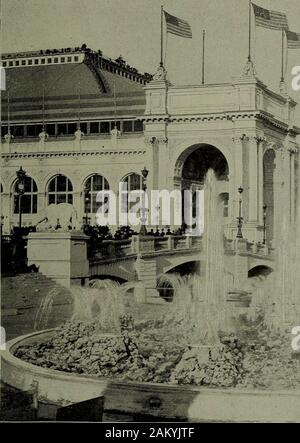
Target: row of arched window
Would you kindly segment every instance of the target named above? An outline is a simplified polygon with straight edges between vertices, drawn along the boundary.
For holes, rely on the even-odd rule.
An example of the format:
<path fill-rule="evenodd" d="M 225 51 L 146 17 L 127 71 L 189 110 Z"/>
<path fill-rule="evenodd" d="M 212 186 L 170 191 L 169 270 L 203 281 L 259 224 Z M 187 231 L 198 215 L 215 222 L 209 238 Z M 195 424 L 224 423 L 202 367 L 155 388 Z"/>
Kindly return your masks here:
<path fill-rule="evenodd" d="M 73 185 L 69 178 L 64 175 L 57 175 L 49 181 L 47 188 L 47 205 L 51 204 L 68 203 L 73 204 Z M 94 174 L 87 179 L 84 184 L 84 189 L 89 189 L 89 198 L 84 200 L 84 211 L 90 213 L 96 213 L 98 208 L 96 200 L 97 192 L 110 189 L 109 184 L 106 178 L 99 174 Z M 24 193 L 22 197 L 22 212 L 25 214 L 33 214 L 38 212 L 38 189 L 35 180 L 31 177 L 27 175 L 24 184 Z M 125 177 L 122 181 L 126 183 L 128 191 L 141 189 L 142 185 L 142 178 L 140 174 L 132 173 Z M 18 183 L 16 182 L 13 189 L 13 213 L 19 213 L 19 196 L 17 187 Z M 1 183 L 1 193 L 4 191 Z"/>

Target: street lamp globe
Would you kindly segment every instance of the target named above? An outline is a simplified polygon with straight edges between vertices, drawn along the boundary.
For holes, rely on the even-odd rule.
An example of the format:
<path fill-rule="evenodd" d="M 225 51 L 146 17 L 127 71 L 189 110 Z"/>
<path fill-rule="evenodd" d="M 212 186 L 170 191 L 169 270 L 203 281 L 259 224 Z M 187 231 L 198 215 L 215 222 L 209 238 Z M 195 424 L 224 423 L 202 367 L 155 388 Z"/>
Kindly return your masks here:
<path fill-rule="evenodd" d="M 22 165 L 19 170 L 16 173 L 18 181 L 17 185 L 17 189 L 19 194 L 23 194 L 24 192 L 25 186 L 25 182 L 26 172 L 22 169 Z"/>
<path fill-rule="evenodd" d="M 144 179 L 146 179 L 149 173 L 149 172 L 146 168 L 145 166 L 141 172 Z"/>

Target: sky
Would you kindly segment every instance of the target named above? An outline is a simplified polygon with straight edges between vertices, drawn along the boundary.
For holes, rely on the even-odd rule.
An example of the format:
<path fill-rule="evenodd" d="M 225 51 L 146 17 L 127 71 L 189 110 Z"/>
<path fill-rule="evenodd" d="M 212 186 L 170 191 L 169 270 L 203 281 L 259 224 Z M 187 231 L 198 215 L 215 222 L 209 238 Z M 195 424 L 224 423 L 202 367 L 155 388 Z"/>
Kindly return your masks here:
<path fill-rule="evenodd" d="M 1 52 L 8 52 L 77 46 L 85 43 L 93 49 L 101 49 L 105 55 L 115 59 L 121 54 L 127 62 L 141 71 L 153 73 L 158 65 L 160 58 L 160 5 L 171 14 L 188 21 L 192 29 L 193 39 L 186 39 L 171 35 L 164 39 L 164 43 L 167 48 L 165 59 L 170 81 L 174 84 L 197 84 L 201 83 L 202 31 L 206 29 L 206 83 L 229 82 L 240 75 L 248 54 L 248 0 L 1 0 Z M 268 30 L 255 26 L 253 16 L 252 25 L 252 52 L 259 78 L 272 89 L 278 91 L 281 72 L 281 32 Z M 256 4 L 269 9 L 285 12 L 288 18 L 290 29 L 300 33 L 300 0 L 256 0 Z M 300 50 L 289 50 L 286 77 L 289 87 L 292 79 L 291 70 L 293 66 L 300 66 Z M 300 103 L 300 91 L 296 92 L 289 88 L 290 95 Z M 297 122 L 300 126 L 300 109 Z"/>

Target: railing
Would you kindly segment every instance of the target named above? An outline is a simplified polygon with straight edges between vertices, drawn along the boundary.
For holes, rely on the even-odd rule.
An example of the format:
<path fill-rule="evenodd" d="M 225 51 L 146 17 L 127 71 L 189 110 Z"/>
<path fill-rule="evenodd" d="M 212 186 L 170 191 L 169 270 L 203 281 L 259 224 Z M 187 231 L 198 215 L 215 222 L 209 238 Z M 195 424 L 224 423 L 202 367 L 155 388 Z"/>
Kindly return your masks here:
<path fill-rule="evenodd" d="M 184 250 L 199 249 L 201 248 L 201 237 L 179 236 L 166 236 L 162 237 L 134 235 L 130 238 L 125 240 L 104 240 L 97 242 L 97 240 L 91 241 L 88 247 L 88 256 L 91 262 L 92 261 L 104 260 L 125 257 L 131 255 L 136 255 L 141 253 L 146 254 L 151 254 Z"/>
<path fill-rule="evenodd" d="M 88 243 L 88 257 L 90 261 L 106 260 L 107 259 L 124 257 L 132 253 L 131 239 L 124 240 L 93 240 Z"/>
<path fill-rule="evenodd" d="M 269 256 L 273 254 L 273 249 L 269 245 L 258 242 L 250 242 L 245 239 L 236 239 L 232 240 L 230 239 L 226 239 L 225 244 L 225 252 L 230 253 L 237 253 L 235 252 L 241 253 L 252 254 L 262 256 Z"/>
<path fill-rule="evenodd" d="M 143 237 L 141 236 L 132 236 L 132 253 L 157 253 L 167 251 L 174 251 L 201 248 L 201 237 L 181 236 L 170 235 L 162 237 L 148 236 Z"/>

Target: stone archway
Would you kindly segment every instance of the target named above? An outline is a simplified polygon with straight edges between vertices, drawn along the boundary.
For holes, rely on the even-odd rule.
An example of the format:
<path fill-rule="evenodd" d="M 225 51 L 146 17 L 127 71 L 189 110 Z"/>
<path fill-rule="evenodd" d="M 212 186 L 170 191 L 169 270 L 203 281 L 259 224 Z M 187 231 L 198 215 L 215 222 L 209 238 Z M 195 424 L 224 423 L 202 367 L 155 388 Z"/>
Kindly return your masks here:
<path fill-rule="evenodd" d="M 228 215 L 229 188 L 228 186 L 229 174 L 229 163 L 223 152 L 215 146 L 208 144 L 194 144 L 183 151 L 178 158 L 175 165 L 175 174 L 174 178 L 175 188 L 180 188 L 183 194 L 182 199 L 183 210 L 184 206 L 184 190 L 191 190 L 193 193 L 193 198 L 192 202 L 193 210 L 193 218 L 196 214 L 195 199 L 196 191 L 204 189 L 205 181 L 208 170 L 212 169 L 214 172 L 217 180 L 218 192 L 217 192 L 220 196 L 227 196 L 223 200 L 220 198 L 220 203 L 227 207 L 226 218 Z M 223 212 L 225 215 L 225 207 Z"/>
<path fill-rule="evenodd" d="M 261 276 L 267 277 L 269 275 L 273 272 L 273 269 L 271 267 L 264 265 L 259 265 L 255 266 L 248 271 L 248 278 L 251 278 Z"/>
<path fill-rule="evenodd" d="M 274 230 L 274 177 L 275 161 L 276 155 L 274 149 L 268 149 L 265 153 L 263 159 L 263 201 L 266 206 L 266 212 L 265 210 L 266 218 L 266 238 L 267 244 L 273 240 Z"/>
<path fill-rule="evenodd" d="M 228 180 L 229 171 L 228 160 L 222 151 L 218 148 L 209 144 L 193 144 L 182 152 L 177 159 L 175 165 L 175 178 L 182 180 L 183 179 L 195 182 L 203 183 L 207 172 L 209 168 L 213 168 L 219 180 Z"/>

